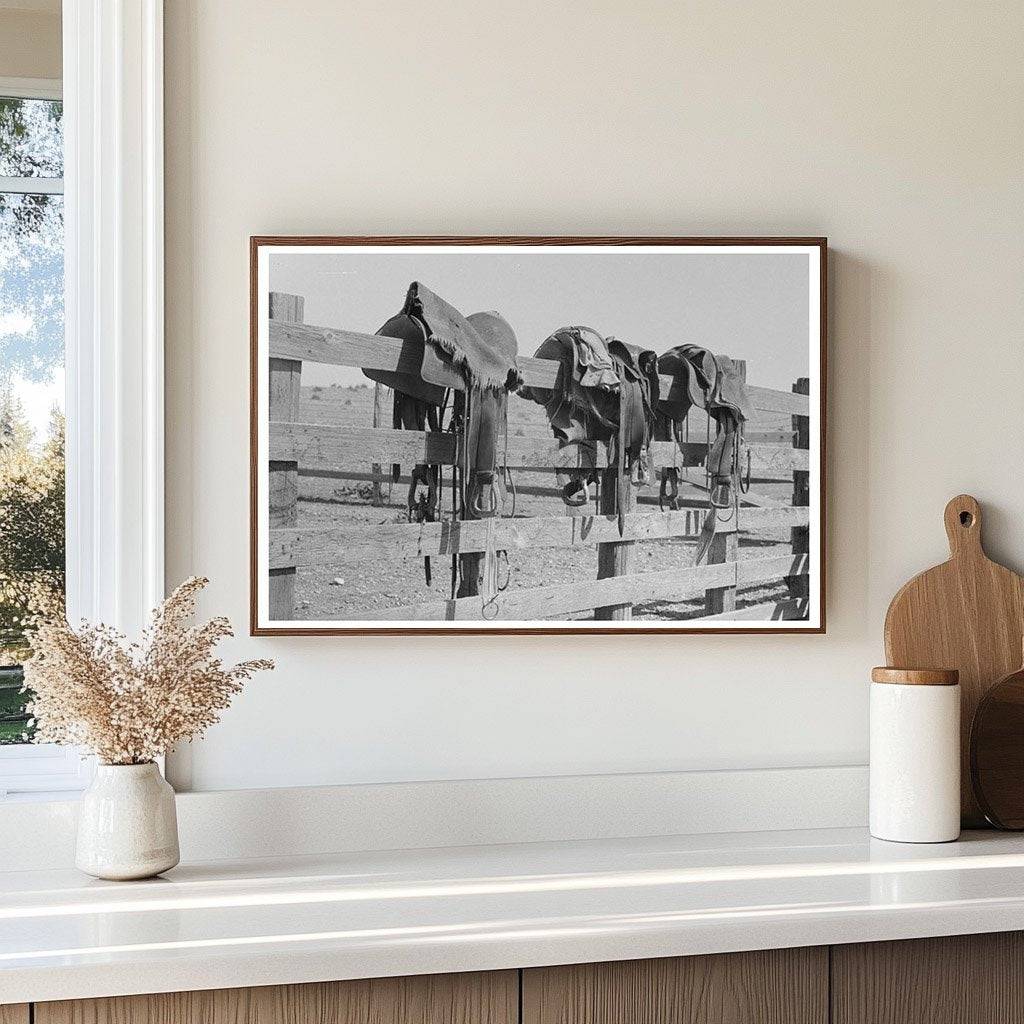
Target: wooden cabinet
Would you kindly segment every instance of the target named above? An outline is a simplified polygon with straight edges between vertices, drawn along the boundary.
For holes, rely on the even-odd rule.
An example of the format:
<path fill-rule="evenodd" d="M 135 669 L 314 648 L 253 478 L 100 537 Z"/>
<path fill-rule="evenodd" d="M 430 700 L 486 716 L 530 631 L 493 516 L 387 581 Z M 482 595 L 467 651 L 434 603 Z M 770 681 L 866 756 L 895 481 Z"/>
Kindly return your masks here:
<path fill-rule="evenodd" d="M 44 1003 L 35 1005 L 34 1024 L 516 1024 L 518 1017 L 518 972 L 514 971 L 491 972 L 193 992 Z M 9 1023 L 0 1016 L 0 1024 Z"/>
<path fill-rule="evenodd" d="M 832 946 L 832 1024 L 1024 1024 L 1024 933 L 995 933 L 991 934 Z"/>
<path fill-rule="evenodd" d="M 522 972 L 522 1024 L 752 1024 L 825 1024 L 828 1020 L 828 948 L 816 947 L 535 969 Z"/>
<path fill-rule="evenodd" d="M 32 1016 L 26 1006 L 0 1006 L 0 1024 L 141 1024 L 1024 1024 L 1024 933 L 997 934 L 738 953 L 502 971 L 38 1003 Z"/>

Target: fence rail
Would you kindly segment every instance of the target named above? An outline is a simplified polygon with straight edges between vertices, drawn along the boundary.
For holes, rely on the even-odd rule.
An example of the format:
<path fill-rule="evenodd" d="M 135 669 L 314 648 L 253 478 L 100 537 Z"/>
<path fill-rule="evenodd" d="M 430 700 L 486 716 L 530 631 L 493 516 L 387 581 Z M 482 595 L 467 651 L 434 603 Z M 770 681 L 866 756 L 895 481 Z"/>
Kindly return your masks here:
<path fill-rule="evenodd" d="M 324 551 L 341 550 L 348 556 L 411 559 L 451 556 L 497 549 L 511 552 L 545 548 L 589 548 L 605 542 L 644 541 L 677 538 L 698 539 L 709 510 L 693 508 L 675 511 L 630 512 L 626 515 L 623 536 L 619 536 L 617 516 L 548 516 L 414 523 L 387 523 L 369 527 L 359 524 L 304 528 L 278 528 L 270 530 L 270 567 L 275 569 L 324 564 Z M 759 509 L 744 509 L 744 529 L 805 525 L 809 521 L 807 508 Z"/>
<path fill-rule="evenodd" d="M 525 621 L 577 616 L 592 611 L 596 618 L 629 619 L 635 606 L 704 597 L 706 614 L 693 622 L 806 618 L 810 557 L 805 546 L 810 514 L 804 494 L 810 464 L 807 433 L 810 400 L 805 378 L 791 392 L 747 385 L 757 411 L 792 416 L 792 428 L 747 431 L 753 480 L 792 480 L 794 504 L 754 491 L 744 494 L 740 517 L 716 517 L 709 564 L 635 573 L 634 549 L 641 543 L 662 540 L 697 541 L 711 512 L 706 506 L 669 511 L 650 508 L 651 497 L 641 498 L 626 511 L 623 534 L 610 507 L 596 513 L 418 523 L 351 524 L 299 527 L 298 502 L 316 481 L 371 481 L 377 502 L 381 500 L 382 466 L 451 465 L 457 461 L 457 441 L 452 433 L 300 422 L 299 415 L 302 364 L 308 362 L 418 374 L 421 347 L 383 336 L 303 324 L 302 297 L 271 293 L 269 331 L 270 385 L 269 462 L 269 558 L 271 619 L 290 619 L 294 613 L 296 572 L 300 567 L 329 564 L 331 551 L 348 558 L 409 559 L 452 556 L 475 572 L 485 552 L 597 548 L 599 579 L 506 590 L 485 606 L 474 587 L 452 599 L 427 601 L 343 616 L 355 620 Z M 566 454 L 547 436 L 509 436 L 506 461 L 511 470 L 531 474 L 552 473 L 565 466 Z M 739 534 L 788 528 L 794 553 L 757 558 L 739 558 Z M 520 356 L 519 366 L 527 386 L 558 388 L 559 362 Z M 651 444 L 651 472 L 679 464 L 682 455 L 701 455 L 707 446 L 697 441 L 680 446 L 668 441 Z M 785 582 L 790 596 L 736 609 L 736 594 L 740 588 Z M 558 496 L 558 488 L 520 484 L 521 493 Z M 605 446 L 594 444 L 594 469 L 607 470 Z M 684 480 L 694 499 L 708 500 L 698 481 Z M 662 394 L 674 398 L 673 378 L 661 377 Z M 461 390 L 463 379 L 451 370 L 446 386 Z"/>
<path fill-rule="evenodd" d="M 271 319 L 269 337 L 270 357 L 289 360 L 418 374 L 421 349 L 414 344 L 378 335 L 326 328 Z M 749 386 L 748 390 L 755 408 L 761 411 L 787 413 L 800 416 L 809 416 L 809 396 L 754 386 Z M 560 366 L 557 361 L 520 356 L 517 361 L 525 383 L 530 386 L 550 389 L 556 387 Z M 661 393 L 671 400 L 685 397 L 678 394 L 674 379 L 668 376 L 660 376 Z M 445 386 L 461 390 L 465 385 L 457 371 L 449 371 Z"/>
<path fill-rule="evenodd" d="M 632 605 L 655 601 L 678 601 L 700 596 L 709 589 L 734 588 L 775 580 L 781 576 L 798 575 L 807 571 L 808 555 L 774 557 L 626 575 L 506 592 L 494 604 L 488 618 L 499 621 L 548 619 L 607 606 Z M 467 621 L 482 619 L 480 596 L 472 596 L 382 609 L 373 612 L 373 619 L 414 621 L 433 620 Z M 345 616 L 350 619 L 364 619 L 365 613 Z"/>
<path fill-rule="evenodd" d="M 272 461 L 298 461 L 303 467 L 335 471 L 359 463 L 453 465 L 457 459 L 456 439 L 452 433 L 357 427 L 282 421 L 271 421 L 269 433 L 269 456 Z M 565 466 L 565 452 L 550 438 L 509 437 L 502 455 L 510 469 L 537 472 L 554 471 Z M 786 473 L 794 469 L 807 469 L 809 462 L 807 450 L 768 444 L 750 444 L 752 469 L 760 473 Z M 706 449 L 705 444 L 656 441 L 650 445 L 651 466 L 654 470 L 679 464 L 681 452 L 700 456 Z M 608 465 L 604 446 L 594 444 L 594 468 L 604 468 Z"/>

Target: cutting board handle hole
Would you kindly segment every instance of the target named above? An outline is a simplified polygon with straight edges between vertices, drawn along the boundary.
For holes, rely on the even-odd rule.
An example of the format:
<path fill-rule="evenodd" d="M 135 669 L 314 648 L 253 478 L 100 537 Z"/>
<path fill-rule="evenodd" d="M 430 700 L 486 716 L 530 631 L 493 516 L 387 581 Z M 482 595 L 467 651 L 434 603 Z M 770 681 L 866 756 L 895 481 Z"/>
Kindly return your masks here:
<path fill-rule="evenodd" d="M 975 498 L 966 494 L 961 494 L 950 500 L 944 510 L 944 523 L 950 547 L 951 556 L 963 555 L 972 557 L 983 555 L 981 544 L 982 510 Z"/>

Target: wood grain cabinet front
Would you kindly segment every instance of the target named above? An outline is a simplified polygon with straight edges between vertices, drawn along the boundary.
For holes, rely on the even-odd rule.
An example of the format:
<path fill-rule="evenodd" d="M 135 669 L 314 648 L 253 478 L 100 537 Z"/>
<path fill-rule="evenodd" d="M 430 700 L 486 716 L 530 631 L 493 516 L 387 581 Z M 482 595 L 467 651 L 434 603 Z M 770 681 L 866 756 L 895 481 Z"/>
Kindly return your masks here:
<path fill-rule="evenodd" d="M 134 996 L 35 1004 L 0 1006 L 0 1024 L 212 1024 L 768 1024 L 1024 1024 L 1024 932 L 787 949 L 501 971 Z"/>
<path fill-rule="evenodd" d="M 35 1004 L 34 1024 L 516 1024 L 518 1017 L 518 979 L 516 971 L 379 979 L 360 981 L 187 992 Z M 24 1024 L 19 1017 L 9 1024 Z M 9 1023 L 1 1015 L 0 1024 Z"/>
<path fill-rule="evenodd" d="M 832 1024 L 1024 1024 L 1024 933 L 995 933 L 985 934 L 833 946 L 831 972 Z"/>
<path fill-rule="evenodd" d="M 815 947 L 534 969 L 522 972 L 523 1024 L 828 1024 L 828 951 L 826 947 Z"/>

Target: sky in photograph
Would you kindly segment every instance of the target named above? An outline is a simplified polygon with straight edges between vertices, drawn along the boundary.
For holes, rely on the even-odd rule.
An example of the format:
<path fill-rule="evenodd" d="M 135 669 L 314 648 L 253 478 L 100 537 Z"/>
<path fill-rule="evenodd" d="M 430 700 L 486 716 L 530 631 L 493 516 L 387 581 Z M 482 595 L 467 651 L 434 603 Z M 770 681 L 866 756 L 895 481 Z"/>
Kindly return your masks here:
<path fill-rule="evenodd" d="M 402 306 L 409 283 L 418 279 L 465 314 L 495 309 L 509 321 L 517 334 L 520 355 L 532 355 L 546 337 L 564 325 L 582 325 L 660 353 L 678 344 L 697 343 L 717 353 L 747 360 L 750 383 L 788 391 L 797 377 L 809 375 L 809 258 L 801 252 L 602 254 L 567 252 L 535 254 L 367 253 L 277 253 L 271 250 L 269 265 L 270 289 L 304 296 L 307 324 L 373 333 Z M 309 364 L 303 367 L 303 384 L 355 384 L 367 382 L 360 369 Z"/>

